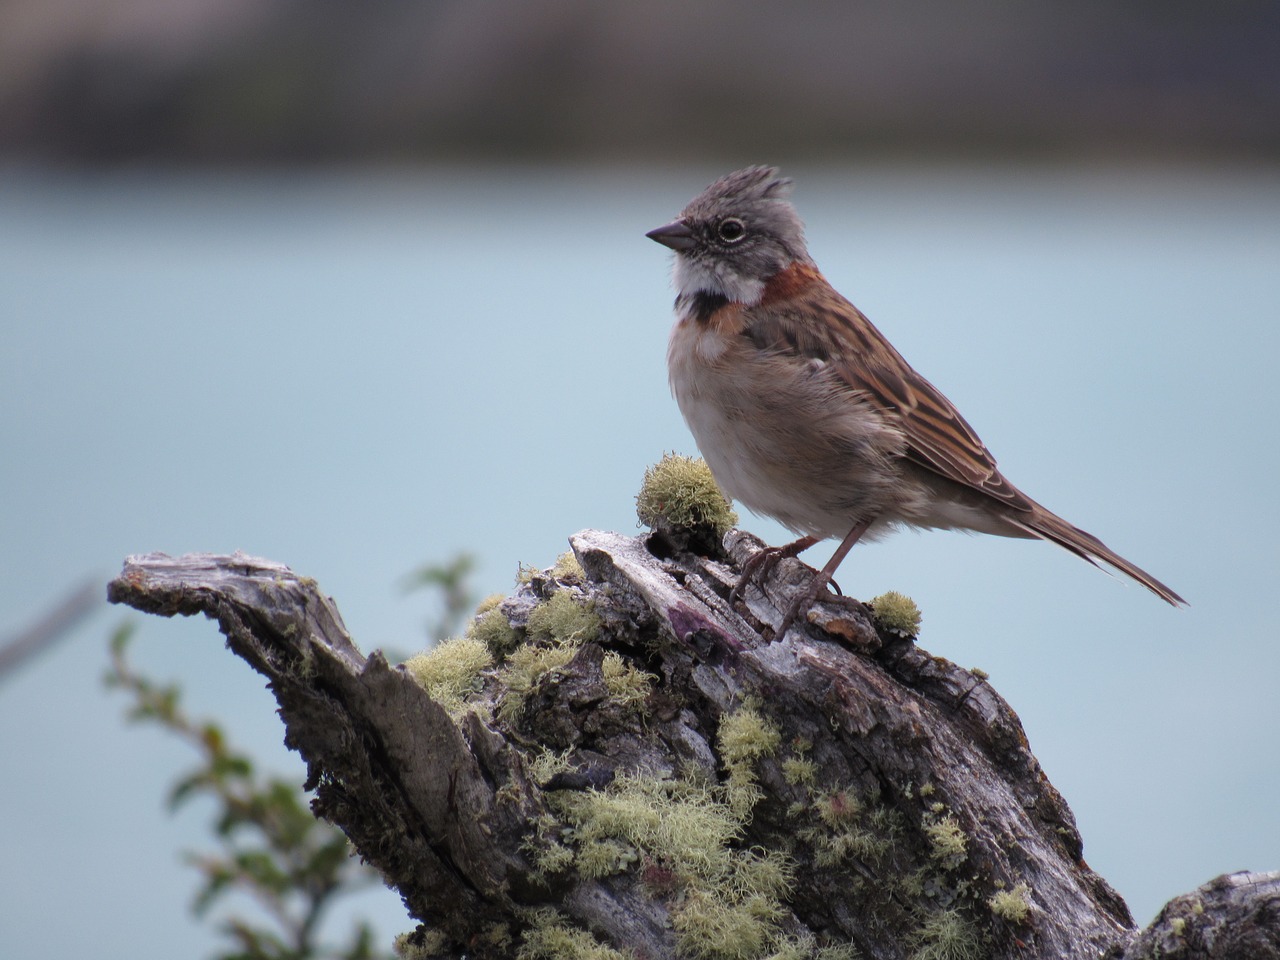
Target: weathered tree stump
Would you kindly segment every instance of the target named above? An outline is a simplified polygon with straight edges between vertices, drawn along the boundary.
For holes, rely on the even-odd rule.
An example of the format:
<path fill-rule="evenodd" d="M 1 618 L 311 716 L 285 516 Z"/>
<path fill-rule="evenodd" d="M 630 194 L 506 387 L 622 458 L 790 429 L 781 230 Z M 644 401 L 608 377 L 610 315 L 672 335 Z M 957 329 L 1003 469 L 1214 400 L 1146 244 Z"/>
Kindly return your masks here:
<path fill-rule="evenodd" d="M 1073 816 L 1032 755 L 1018 718 L 984 678 L 925 652 L 853 599 L 831 598 L 781 640 L 765 639 L 811 571 L 795 559 L 782 561 L 736 611 L 726 601 L 736 570 L 761 544 L 732 530 L 719 557 L 681 550 L 669 539 L 585 531 L 570 539 L 577 561 L 529 576 L 516 593 L 480 616 L 466 638 L 400 667 L 355 648 L 331 600 L 282 565 L 244 555 L 132 556 L 109 589 L 110 600 L 162 615 L 203 613 L 217 621 L 231 648 L 271 681 L 290 746 L 307 761 L 315 813 L 339 825 L 423 924 L 400 948 L 412 957 L 854 958 L 1029 958 L 1280 957 L 1280 874 L 1223 877 L 1170 904 L 1141 936 L 1120 896 L 1086 865 Z"/>

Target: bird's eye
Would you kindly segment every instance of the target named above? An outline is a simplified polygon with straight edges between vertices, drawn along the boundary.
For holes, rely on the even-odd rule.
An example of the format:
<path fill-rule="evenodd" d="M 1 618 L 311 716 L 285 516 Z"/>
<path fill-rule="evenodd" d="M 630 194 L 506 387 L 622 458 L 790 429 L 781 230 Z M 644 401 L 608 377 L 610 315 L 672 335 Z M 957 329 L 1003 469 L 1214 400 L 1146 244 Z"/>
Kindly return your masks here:
<path fill-rule="evenodd" d="M 736 218 L 729 217 L 723 220 L 719 224 L 717 230 L 720 239 L 728 243 L 735 243 L 741 240 L 746 234 L 746 228 L 742 221 Z"/>

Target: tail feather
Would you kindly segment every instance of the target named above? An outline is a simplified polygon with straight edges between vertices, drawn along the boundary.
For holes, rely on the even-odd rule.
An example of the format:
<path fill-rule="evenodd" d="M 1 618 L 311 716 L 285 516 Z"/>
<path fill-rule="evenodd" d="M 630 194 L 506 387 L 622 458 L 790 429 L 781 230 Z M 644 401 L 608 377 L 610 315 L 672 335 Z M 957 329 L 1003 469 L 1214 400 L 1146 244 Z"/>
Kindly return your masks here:
<path fill-rule="evenodd" d="M 1187 601 L 1165 584 L 1139 567 L 1114 552 L 1094 536 L 1076 527 L 1049 511 L 1041 507 L 1025 518 L 1005 517 L 1028 533 L 1056 544 L 1096 566 L 1101 562 L 1130 577 L 1173 606 L 1188 606 Z"/>

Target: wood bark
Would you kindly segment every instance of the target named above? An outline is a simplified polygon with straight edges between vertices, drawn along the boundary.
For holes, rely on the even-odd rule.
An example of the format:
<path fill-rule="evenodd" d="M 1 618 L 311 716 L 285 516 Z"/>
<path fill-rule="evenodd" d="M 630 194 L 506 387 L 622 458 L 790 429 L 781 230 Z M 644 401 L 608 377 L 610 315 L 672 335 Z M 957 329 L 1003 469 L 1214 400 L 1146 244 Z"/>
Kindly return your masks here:
<path fill-rule="evenodd" d="M 1280 874 L 1224 876 L 1171 903 L 1141 935 L 1121 897 L 1087 865 L 1072 813 L 1036 762 L 1016 714 L 983 677 L 935 656 L 880 624 L 856 599 L 831 597 L 782 640 L 766 639 L 812 571 L 797 560 L 784 560 L 734 608 L 727 601 L 738 567 L 762 545 L 748 534 L 733 530 L 710 556 L 683 548 L 663 535 L 633 537 L 588 530 L 570 539 L 583 572 L 536 573 L 498 608 L 515 643 L 565 651 L 562 661 L 516 688 L 510 659 L 478 675 L 466 709 L 447 709 L 403 667 L 356 649 L 332 601 L 285 566 L 243 555 L 132 556 L 109 588 L 110 600 L 163 616 L 205 614 L 218 623 L 231 649 L 270 680 L 286 730 L 285 742 L 305 758 L 315 813 L 340 826 L 422 924 L 407 949 L 423 957 L 569 956 L 567 942 L 633 957 L 1004 958 L 1280 958 Z M 724 827 L 710 867 L 702 847 L 690 842 L 688 854 L 658 838 L 666 819 L 709 816 Z M 540 636 L 537 615 L 560 592 L 594 616 L 594 628 L 582 637 Z M 645 796 L 652 797 L 657 820 L 606 822 L 598 810 Z M 649 679 L 640 700 L 610 693 L 619 666 Z M 744 717 L 758 723 L 756 739 L 732 740 Z M 762 881 L 766 863 L 781 869 L 782 884 Z M 549 756 L 561 764 L 552 776 L 539 766 Z"/>

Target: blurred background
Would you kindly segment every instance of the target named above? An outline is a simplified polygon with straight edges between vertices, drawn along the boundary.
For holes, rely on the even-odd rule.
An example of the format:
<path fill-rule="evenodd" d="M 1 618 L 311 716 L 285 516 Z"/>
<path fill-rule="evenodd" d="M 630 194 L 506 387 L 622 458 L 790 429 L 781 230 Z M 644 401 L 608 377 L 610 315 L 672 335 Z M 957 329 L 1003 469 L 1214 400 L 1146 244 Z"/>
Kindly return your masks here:
<path fill-rule="evenodd" d="M 987 673 L 1023 719 L 1035 753 L 1078 817 L 1088 859 L 1146 923 L 1166 900 L 1230 869 L 1280 869 L 1280 652 L 1274 596 L 1280 573 L 1275 359 L 1280 342 L 1280 5 L 1244 0 L 1230 4 L 894 0 L 857 3 L 336 2 L 332 0 L 9 0 L 0 7 L 0 538 L 0 643 L 23 635 L 88 579 L 95 597 L 127 553 L 247 550 L 319 579 L 363 649 L 420 650 L 438 613 L 426 594 L 405 592 L 413 570 L 470 552 L 475 593 L 510 592 L 519 563 L 549 566 L 578 528 L 636 529 L 633 499 L 645 467 L 669 450 L 696 452 L 665 385 L 669 257 L 644 237 L 719 174 L 751 162 L 783 163 L 820 266 L 973 422 L 1016 484 L 1174 586 L 1193 606 L 1179 612 L 1047 545 L 931 532 L 857 548 L 840 570 L 844 591 L 861 598 L 897 588 L 921 604 L 924 648 Z M 45 650 L 0 674 L 0 957 L 206 957 L 226 948 L 216 919 L 255 908 L 230 898 L 210 923 L 189 912 L 200 881 L 181 853 L 209 848 L 212 806 L 199 800 L 169 814 L 163 797 L 194 759 L 185 743 L 124 721 L 128 698 L 103 688 L 108 636 L 128 616 L 97 601 Z M 136 619 L 136 667 L 184 687 L 186 704 L 287 780 L 303 781 L 261 681 L 225 651 L 212 624 Z M 411 923 L 393 893 L 373 888 L 325 919 L 333 940 L 367 916 L 382 950 Z M 746 516 L 743 525 L 780 543 L 777 525 Z"/>

